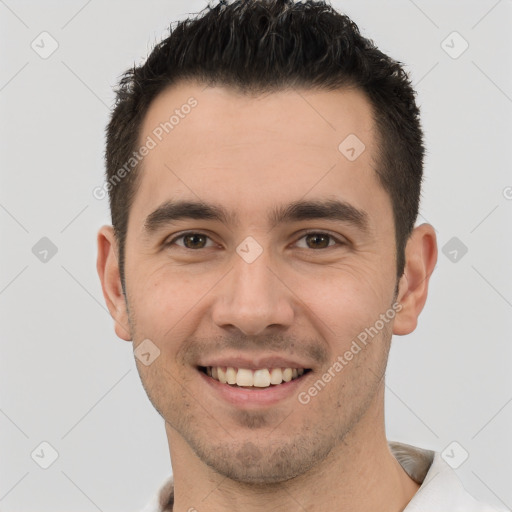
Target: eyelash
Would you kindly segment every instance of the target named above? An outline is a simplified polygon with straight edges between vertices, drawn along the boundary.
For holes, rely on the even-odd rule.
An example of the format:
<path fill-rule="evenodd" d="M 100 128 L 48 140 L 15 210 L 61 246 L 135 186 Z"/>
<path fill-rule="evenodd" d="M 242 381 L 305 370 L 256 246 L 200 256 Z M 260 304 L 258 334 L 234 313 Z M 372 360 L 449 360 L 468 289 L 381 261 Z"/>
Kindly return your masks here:
<path fill-rule="evenodd" d="M 328 237 L 336 242 L 338 246 L 344 246 L 348 243 L 341 240 L 330 233 L 326 232 L 312 230 L 310 231 L 303 232 L 302 236 L 297 240 L 300 240 L 309 235 L 324 235 Z M 180 234 L 169 241 L 164 243 L 164 247 L 169 247 L 173 245 L 176 241 L 181 239 L 189 235 L 200 235 L 205 237 L 211 240 L 211 237 L 204 233 L 197 231 L 189 231 Z M 178 246 L 183 249 L 191 251 L 198 251 L 202 249 L 190 249 L 186 247 Z M 323 250 L 331 248 L 335 247 L 335 245 L 330 246 L 323 248 Z M 322 249 L 310 249 L 313 250 L 322 250 Z"/>

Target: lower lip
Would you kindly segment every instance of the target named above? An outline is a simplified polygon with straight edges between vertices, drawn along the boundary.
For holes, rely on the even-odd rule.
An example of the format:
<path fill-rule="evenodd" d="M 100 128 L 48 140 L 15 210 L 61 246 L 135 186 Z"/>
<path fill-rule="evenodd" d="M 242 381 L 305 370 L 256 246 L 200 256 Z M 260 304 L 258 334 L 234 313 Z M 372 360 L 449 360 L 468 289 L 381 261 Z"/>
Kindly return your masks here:
<path fill-rule="evenodd" d="M 202 379 L 216 394 L 226 401 L 238 407 L 265 406 L 270 406 L 276 404 L 285 399 L 297 394 L 298 387 L 302 385 L 304 380 L 311 372 L 309 372 L 298 378 L 286 383 L 265 388 L 258 388 L 250 389 L 224 384 L 199 371 Z"/>

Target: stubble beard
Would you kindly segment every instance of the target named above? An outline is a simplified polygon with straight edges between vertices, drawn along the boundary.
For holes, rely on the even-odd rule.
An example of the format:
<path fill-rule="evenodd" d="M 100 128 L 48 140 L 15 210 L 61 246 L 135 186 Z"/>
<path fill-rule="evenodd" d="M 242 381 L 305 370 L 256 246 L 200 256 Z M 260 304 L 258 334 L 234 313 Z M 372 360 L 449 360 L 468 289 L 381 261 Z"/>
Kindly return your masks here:
<path fill-rule="evenodd" d="M 343 410 L 349 402 L 352 410 L 342 418 L 327 412 L 323 421 L 307 411 L 307 407 L 296 402 L 291 405 L 288 411 L 235 411 L 228 423 L 240 426 L 231 436 L 228 426 L 222 424 L 222 418 L 216 418 L 206 404 L 197 405 L 197 399 L 187 392 L 186 383 L 182 385 L 170 376 L 170 372 L 157 364 L 158 360 L 147 368 L 137 361 L 137 366 L 143 386 L 150 401 L 160 415 L 176 434 L 182 438 L 200 460 L 218 474 L 253 488 L 261 487 L 268 489 L 306 473 L 326 459 L 333 450 L 341 444 L 369 409 L 378 392 L 384 384 L 384 376 L 391 339 L 391 330 L 388 325 L 372 343 L 382 345 L 376 368 L 370 370 L 374 377 L 366 382 L 366 389 L 364 393 L 345 392 L 342 398 L 334 402 L 330 408 Z M 127 305 L 132 340 L 137 340 L 136 323 Z M 298 414 L 302 415 L 300 430 L 294 418 Z M 338 391 L 343 390 L 350 383 L 345 381 Z M 243 439 L 238 435 L 240 431 L 246 432 Z M 366 368 L 363 361 L 360 370 Z M 363 399 L 358 402 L 355 396 Z"/>

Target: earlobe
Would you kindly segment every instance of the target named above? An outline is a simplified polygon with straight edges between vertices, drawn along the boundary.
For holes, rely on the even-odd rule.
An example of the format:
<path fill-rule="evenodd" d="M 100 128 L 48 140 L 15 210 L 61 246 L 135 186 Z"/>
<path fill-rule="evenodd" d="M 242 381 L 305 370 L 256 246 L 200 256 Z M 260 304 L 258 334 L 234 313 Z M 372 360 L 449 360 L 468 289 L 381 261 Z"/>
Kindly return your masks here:
<path fill-rule="evenodd" d="M 428 283 L 437 261 L 437 242 L 434 228 L 428 224 L 422 224 L 414 229 L 407 243 L 406 250 L 406 261 L 404 273 L 400 279 L 397 301 L 402 305 L 400 312 L 396 315 L 393 328 L 393 334 L 404 335 L 413 332 L 417 326 L 418 318 L 425 304 L 428 293 Z"/>
<path fill-rule="evenodd" d="M 97 245 L 98 249 L 97 258 L 97 270 L 101 283 L 104 298 L 108 309 L 115 323 L 115 331 L 118 337 L 126 341 L 131 341 L 131 336 L 129 328 L 128 315 L 125 299 L 122 288 L 117 255 L 117 242 L 112 226 L 103 226 L 99 231 L 97 237 Z"/>

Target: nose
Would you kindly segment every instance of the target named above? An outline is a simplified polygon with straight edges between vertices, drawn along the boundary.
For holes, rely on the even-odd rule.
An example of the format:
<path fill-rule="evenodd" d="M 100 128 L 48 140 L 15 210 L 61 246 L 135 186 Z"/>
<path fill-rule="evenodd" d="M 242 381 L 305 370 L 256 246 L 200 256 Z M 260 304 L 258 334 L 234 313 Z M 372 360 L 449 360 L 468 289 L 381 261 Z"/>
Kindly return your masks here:
<path fill-rule="evenodd" d="M 292 325 L 294 317 L 293 296 L 285 281 L 267 256 L 268 251 L 264 251 L 252 264 L 247 262 L 237 254 L 234 257 L 234 266 L 221 282 L 213 308 L 212 317 L 215 324 L 222 328 L 230 328 L 235 327 L 248 336 L 256 336 L 271 327 L 285 329 Z"/>

